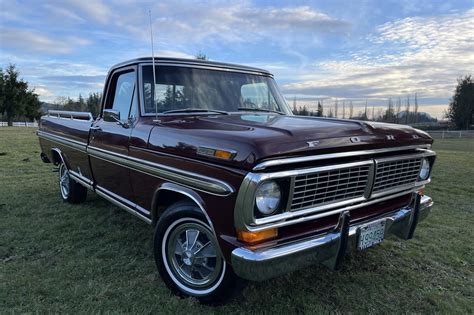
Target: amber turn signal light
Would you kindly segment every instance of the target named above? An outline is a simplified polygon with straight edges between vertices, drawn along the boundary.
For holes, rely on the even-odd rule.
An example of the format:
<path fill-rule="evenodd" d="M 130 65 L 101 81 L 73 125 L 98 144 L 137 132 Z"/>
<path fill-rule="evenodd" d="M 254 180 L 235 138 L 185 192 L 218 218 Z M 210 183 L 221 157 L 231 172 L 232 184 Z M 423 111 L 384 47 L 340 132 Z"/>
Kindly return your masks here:
<path fill-rule="evenodd" d="M 264 241 L 265 240 L 277 237 L 278 233 L 278 231 L 275 227 L 274 229 L 269 229 L 256 232 L 239 231 L 237 232 L 238 236 L 238 240 L 249 244 L 253 244 Z"/>
<path fill-rule="evenodd" d="M 221 150 L 215 150 L 214 155 L 215 157 L 228 160 L 232 158 L 232 152 Z"/>

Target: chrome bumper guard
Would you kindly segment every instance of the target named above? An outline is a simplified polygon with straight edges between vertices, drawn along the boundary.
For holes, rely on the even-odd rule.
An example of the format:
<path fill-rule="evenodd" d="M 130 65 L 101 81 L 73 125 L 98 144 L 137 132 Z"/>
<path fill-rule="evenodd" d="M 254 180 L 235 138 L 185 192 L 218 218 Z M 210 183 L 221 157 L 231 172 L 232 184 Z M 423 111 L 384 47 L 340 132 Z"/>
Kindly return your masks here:
<path fill-rule="evenodd" d="M 434 204 L 431 198 L 414 193 L 411 203 L 407 206 L 374 219 L 355 225 L 350 224 L 349 212 L 341 213 L 337 227 L 331 232 L 325 234 L 272 247 L 253 251 L 243 247 L 233 250 L 231 260 L 233 268 L 236 274 L 245 279 L 256 281 L 261 281 L 317 263 L 321 263 L 332 269 L 336 270 L 340 268 L 347 250 L 352 250 L 356 248 L 359 229 L 362 226 L 375 221 L 385 220 L 385 237 L 392 234 L 406 240 L 412 238 L 418 222 L 426 218 Z"/>

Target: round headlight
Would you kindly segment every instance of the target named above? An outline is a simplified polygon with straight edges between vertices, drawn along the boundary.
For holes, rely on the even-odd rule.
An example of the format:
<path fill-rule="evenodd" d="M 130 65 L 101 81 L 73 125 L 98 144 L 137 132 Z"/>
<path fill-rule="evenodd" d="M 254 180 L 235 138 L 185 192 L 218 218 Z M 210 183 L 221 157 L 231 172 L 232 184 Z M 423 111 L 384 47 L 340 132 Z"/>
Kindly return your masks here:
<path fill-rule="evenodd" d="M 279 185 L 275 181 L 271 181 L 261 184 L 258 188 L 256 194 L 256 204 L 257 208 L 263 215 L 267 215 L 271 214 L 276 211 L 279 205 L 281 198 L 281 194 Z"/>
<path fill-rule="evenodd" d="M 424 158 L 422 162 L 422 165 L 420 170 L 419 177 L 422 180 L 427 180 L 429 176 L 430 172 L 430 164 L 428 159 Z"/>

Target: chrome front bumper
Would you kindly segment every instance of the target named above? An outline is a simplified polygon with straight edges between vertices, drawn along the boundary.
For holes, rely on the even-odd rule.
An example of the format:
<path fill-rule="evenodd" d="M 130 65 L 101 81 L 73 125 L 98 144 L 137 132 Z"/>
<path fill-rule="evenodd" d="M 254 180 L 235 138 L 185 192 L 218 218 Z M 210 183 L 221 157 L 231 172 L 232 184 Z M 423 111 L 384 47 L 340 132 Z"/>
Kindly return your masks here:
<path fill-rule="evenodd" d="M 414 193 L 411 204 L 383 216 L 354 225 L 350 225 L 349 213 L 347 212 L 341 214 L 337 227 L 331 232 L 321 235 L 254 251 L 243 247 L 233 250 L 231 260 L 232 266 L 236 274 L 245 279 L 256 281 L 264 280 L 299 269 L 317 263 L 321 263 L 332 269 L 339 269 L 347 250 L 352 250 L 356 248 L 359 229 L 362 225 L 381 220 L 385 220 L 385 237 L 392 234 L 406 240 L 411 239 L 418 222 L 426 218 L 431 209 L 433 202 L 431 198 Z"/>

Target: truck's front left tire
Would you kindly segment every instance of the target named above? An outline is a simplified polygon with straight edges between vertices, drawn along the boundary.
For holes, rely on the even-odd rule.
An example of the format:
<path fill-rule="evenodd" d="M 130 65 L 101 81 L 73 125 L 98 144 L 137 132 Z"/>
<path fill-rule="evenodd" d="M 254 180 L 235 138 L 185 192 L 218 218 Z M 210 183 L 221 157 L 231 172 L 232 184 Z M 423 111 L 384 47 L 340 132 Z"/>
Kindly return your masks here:
<path fill-rule="evenodd" d="M 178 202 L 169 207 L 161 217 L 156 227 L 154 239 L 154 255 L 157 267 L 161 277 L 169 288 L 177 295 L 186 297 L 191 296 L 197 298 L 201 303 L 210 304 L 218 304 L 224 302 L 232 297 L 244 287 L 245 281 L 237 277 L 230 266 L 220 254 L 219 246 L 213 232 L 206 219 L 198 207 L 193 202 Z"/>
<path fill-rule="evenodd" d="M 87 197 L 87 188 L 78 183 L 71 179 L 69 172 L 67 168 L 63 162 L 59 166 L 59 183 L 60 195 L 63 201 L 74 204 L 81 203 L 85 201 Z"/>

